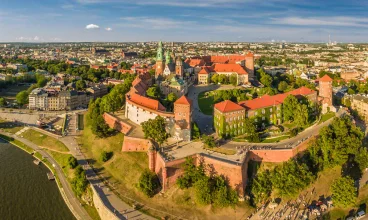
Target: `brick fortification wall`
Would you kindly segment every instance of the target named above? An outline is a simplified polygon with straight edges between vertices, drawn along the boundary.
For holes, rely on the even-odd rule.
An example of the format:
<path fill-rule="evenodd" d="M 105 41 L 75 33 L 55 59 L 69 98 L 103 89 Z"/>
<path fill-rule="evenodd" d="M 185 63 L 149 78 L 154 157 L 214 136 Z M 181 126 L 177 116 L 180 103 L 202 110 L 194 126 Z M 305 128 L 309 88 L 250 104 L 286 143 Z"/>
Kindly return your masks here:
<path fill-rule="evenodd" d="M 234 188 L 241 196 L 244 195 L 244 191 L 247 183 L 247 175 L 248 163 L 250 160 L 266 162 L 283 162 L 287 161 L 307 149 L 309 140 L 292 149 L 256 150 L 252 150 L 247 153 L 244 161 L 238 163 L 217 158 L 204 154 L 197 154 L 189 156 L 194 159 L 194 163 L 198 166 L 202 161 L 208 169 L 209 174 L 223 175 L 226 178 L 230 186 Z M 174 185 L 175 185 L 177 178 L 183 174 L 183 166 L 186 160 L 185 158 L 182 158 L 166 162 L 159 152 L 155 151 L 154 145 L 150 140 L 125 136 L 122 148 L 122 152 L 147 152 L 149 159 L 149 163 L 148 165 L 149 169 L 157 174 L 162 186 L 163 190 L 165 190 Z"/>
<path fill-rule="evenodd" d="M 203 154 L 196 154 L 191 156 L 194 160 L 194 163 L 198 166 L 202 161 L 208 169 L 208 174 L 212 174 L 221 175 L 225 177 L 229 183 L 230 186 L 237 190 L 240 196 L 244 193 L 245 186 L 247 174 L 247 164 L 240 164 L 232 163 L 214 158 L 208 156 Z M 154 167 L 154 171 L 158 176 L 164 190 L 172 186 L 176 183 L 177 178 L 183 174 L 183 170 L 182 167 L 186 160 L 185 157 L 177 160 L 165 162 L 160 153 L 156 152 L 156 166 Z"/>
<path fill-rule="evenodd" d="M 105 121 L 109 126 L 109 127 L 118 131 L 124 134 L 126 134 L 131 130 L 131 126 L 121 121 L 117 118 L 107 113 L 105 113 L 104 112 L 103 117 Z"/>
<path fill-rule="evenodd" d="M 147 152 L 153 145 L 151 141 L 147 139 L 137 138 L 132 137 L 128 136 L 125 136 L 124 139 L 122 147 L 122 151 L 125 152 L 129 152 L 133 151 L 138 152 Z"/>

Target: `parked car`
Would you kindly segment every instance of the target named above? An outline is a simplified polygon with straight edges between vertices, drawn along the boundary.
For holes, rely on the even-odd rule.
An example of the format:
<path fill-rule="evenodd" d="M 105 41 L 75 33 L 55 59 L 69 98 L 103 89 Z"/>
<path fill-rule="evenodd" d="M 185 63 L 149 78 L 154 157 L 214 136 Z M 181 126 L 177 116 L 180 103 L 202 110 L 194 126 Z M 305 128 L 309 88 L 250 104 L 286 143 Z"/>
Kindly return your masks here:
<path fill-rule="evenodd" d="M 359 211 L 356 216 L 356 219 L 360 219 L 364 217 L 366 213 L 363 211 Z"/>

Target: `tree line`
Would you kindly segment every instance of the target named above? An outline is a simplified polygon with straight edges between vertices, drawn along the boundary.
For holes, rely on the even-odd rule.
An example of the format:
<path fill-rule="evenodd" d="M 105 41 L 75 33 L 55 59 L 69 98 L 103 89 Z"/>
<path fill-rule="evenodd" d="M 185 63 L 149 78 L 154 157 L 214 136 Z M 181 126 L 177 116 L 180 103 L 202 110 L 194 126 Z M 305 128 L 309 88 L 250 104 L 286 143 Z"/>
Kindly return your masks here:
<path fill-rule="evenodd" d="M 349 116 L 344 116 L 341 118 L 335 118 L 332 124 L 322 129 L 317 139 L 310 144 L 307 151 L 303 154 L 284 163 L 272 170 L 268 170 L 258 173 L 250 182 L 250 193 L 254 205 L 268 201 L 273 191 L 280 197 L 290 197 L 298 195 L 304 189 L 310 185 L 316 178 L 321 171 L 336 166 L 342 166 L 348 163 L 355 163 L 359 167 L 361 172 L 368 167 L 368 157 L 367 148 L 362 145 L 363 135 L 362 131 L 353 124 Z M 337 205 L 346 206 L 350 205 L 356 200 L 356 194 L 353 193 L 353 199 L 349 202 L 339 200 L 342 196 L 341 184 L 345 184 L 348 192 L 351 192 L 351 188 L 354 187 L 349 179 L 350 172 L 345 172 L 343 179 L 338 179 L 333 185 L 333 198 Z M 350 196 L 345 198 L 352 198 Z"/>

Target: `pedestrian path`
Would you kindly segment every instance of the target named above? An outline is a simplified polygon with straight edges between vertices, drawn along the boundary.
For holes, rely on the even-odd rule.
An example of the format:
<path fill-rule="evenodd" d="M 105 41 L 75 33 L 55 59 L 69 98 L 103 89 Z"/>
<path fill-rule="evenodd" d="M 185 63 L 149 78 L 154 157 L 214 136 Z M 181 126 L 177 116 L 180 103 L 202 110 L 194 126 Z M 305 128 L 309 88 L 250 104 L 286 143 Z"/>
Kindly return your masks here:
<path fill-rule="evenodd" d="M 25 127 L 16 133 L 14 134 L 18 136 L 21 135 L 21 134 L 29 129 L 29 127 Z"/>

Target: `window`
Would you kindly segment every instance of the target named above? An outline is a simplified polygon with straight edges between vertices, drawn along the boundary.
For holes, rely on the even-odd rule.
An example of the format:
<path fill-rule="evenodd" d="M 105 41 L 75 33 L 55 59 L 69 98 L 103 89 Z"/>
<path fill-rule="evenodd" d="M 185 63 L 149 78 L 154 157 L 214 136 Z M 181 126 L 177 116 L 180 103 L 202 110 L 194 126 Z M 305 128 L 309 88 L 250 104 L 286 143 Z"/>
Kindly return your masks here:
<path fill-rule="evenodd" d="M 262 109 L 262 114 L 264 114 L 265 113 L 265 109 Z"/>
<path fill-rule="evenodd" d="M 257 112 L 255 112 L 254 115 L 257 116 Z"/>
<path fill-rule="evenodd" d="M 271 108 L 270 108 L 270 109 L 271 114 L 273 109 Z"/>
<path fill-rule="evenodd" d="M 262 117 L 262 120 L 265 120 L 265 117 Z"/>

